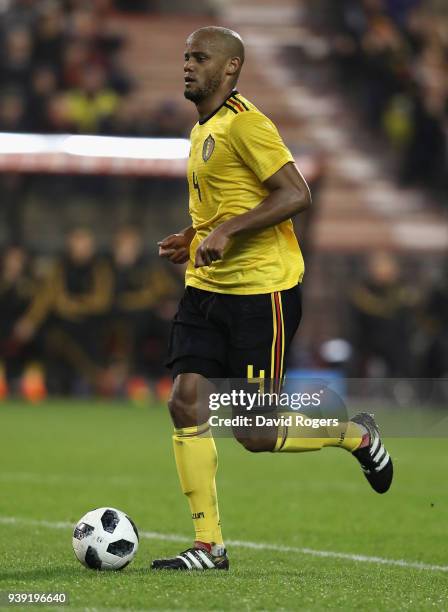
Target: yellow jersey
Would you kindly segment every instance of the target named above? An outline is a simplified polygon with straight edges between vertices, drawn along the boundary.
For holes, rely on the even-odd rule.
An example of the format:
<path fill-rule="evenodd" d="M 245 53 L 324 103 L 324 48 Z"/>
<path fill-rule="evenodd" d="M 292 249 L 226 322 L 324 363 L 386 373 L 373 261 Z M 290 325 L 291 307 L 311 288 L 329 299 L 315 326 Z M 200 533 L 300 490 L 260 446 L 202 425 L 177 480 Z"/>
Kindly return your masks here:
<path fill-rule="evenodd" d="M 260 294 L 289 289 L 302 280 L 304 269 L 304 263 L 291 220 L 287 220 L 277 225 L 261 230 L 247 232 L 232 238 L 222 260 L 213 262 L 211 266 L 194 268 L 195 255 L 198 244 L 216 227 L 232 217 L 243 214 L 259 205 L 269 194 L 263 183 L 287 163 L 295 161 L 283 142 L 274 124 L 250 102 L 234 91 L 212 115 L 197 123 L 191 133 L 191 148 L 188 166 L 189 200 L 189 210 L 196 233 L 190 247 L 190 259 L 186 273 L 186 285 L 209 291 L 228 294 Z"/>

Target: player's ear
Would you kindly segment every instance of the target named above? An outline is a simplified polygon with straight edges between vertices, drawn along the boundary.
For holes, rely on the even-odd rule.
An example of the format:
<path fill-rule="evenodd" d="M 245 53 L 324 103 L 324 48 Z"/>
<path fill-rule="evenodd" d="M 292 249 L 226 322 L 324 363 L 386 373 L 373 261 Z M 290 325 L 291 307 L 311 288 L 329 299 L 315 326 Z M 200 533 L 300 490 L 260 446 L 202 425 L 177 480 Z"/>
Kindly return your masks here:
<path fill-rule="evenodd" d="M 239 71 L 241 67 L 241 61 L 239 57 L 234 57 L 229 59 L 227 67 L 226 74 L 231 75 L 236 75 Z"/>

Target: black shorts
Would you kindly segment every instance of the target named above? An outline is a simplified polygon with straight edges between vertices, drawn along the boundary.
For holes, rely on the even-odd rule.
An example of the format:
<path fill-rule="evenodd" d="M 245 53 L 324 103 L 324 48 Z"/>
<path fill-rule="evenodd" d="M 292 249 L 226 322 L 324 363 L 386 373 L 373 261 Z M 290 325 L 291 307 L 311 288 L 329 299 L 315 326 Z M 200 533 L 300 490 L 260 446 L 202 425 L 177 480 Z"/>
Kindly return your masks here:
<path fill-rule="evenodd" d="M 301 318 L 301 297 L 300 284 L 290 289 L 273 293 L 252 295 L 235 295 L 214 293 L 187 286 L 172 324 L 167 366 L 172 369 L 173 377 L 181 373 L 198 373 L 207 378 L 235 378 L 242 379 L 262 377 L 280 382 L 283 378 L 288 350 Z"/>

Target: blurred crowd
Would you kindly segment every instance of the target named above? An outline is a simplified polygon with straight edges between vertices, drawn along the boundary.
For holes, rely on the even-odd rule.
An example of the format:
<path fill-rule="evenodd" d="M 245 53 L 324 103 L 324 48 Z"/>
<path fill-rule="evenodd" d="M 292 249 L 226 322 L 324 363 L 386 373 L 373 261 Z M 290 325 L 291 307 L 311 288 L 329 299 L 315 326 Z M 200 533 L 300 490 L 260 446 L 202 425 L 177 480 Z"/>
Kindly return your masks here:
<path fill-rule="evenodd" d="M 133 226 L 122 226 L 116 233 L 109 253 L 98 252 L 94 235 L 88 228 L 76 227 L 67 233 L 64 252 L 52 257 L 32 256 L 21 246 L 10 246 L 4 249 L 0 262 L 0 398 L 18 394 L 36 402 L 48 393 L 59 395 L 147 398 L 150 393 L 165 397 L 170 388 L 169 372 L 164 365 L 169 339 L 170 324 L 183 289 L 183 267 L 166 265 L 146 255 L 141 233 Z M 372 377 L 377 378 L 446 377 L 448 372 L 448 288 L 442 276 L 424 287 L 418 282 L 409 283 L 405 278 L 399 261 L 391 254 L 378 252 L 368 258 L 350 286 L 344 293 L 346 318 L 344 355 L 334 349 L 342 343 L 327 343 L 327 355 L 307 364 L 310 368 L 336 367 L 352 378 Z M 290 363 L 295 368 L 301 363 Z"/>
<path fill-rule="evenodd" d="M 423 282 L 413 272 L 411 280 L 404 275 L 402 262 L 390 253 L 377 252 L 366 259 L 362 275 L 352 286 L 348 294 L 347 317 L 347 337 L 351 346 L 346 372 L 352 377 L 401 378 L 442 378 L 448 375 L 448 287 L 446 280 L 448 272 L 448 260 L 438 278 Z"/>
<path fill-rule="evenodd" d="M 146 255 L 141 235 L 133 226 L 123 226 L 116 233 L 109 253 L 99 253 L 94 235 L 89 229 L 77 227 L 67 233 L 64 252 L 50 259 L 31 255 L 20 245 L 5 248 L 0 261 L 0 352 L 1 372 L 0 395 L 21 393 L 27 395 L 32 379 L 31 394 L 61 394 L 117 396 L 139 393 L 153 383 L 162 383 L 167 374 L 164 363 L 169 331 L 169 323 L 175 311 L 183 280 L 173 267 L 165 268 L 162 262 L 154 261 Z"/>
<path fill-rule="evenodd" d="M 143 10 L 151 5 L 147 2 L 112 2 L 108 0 L 97 0 L 89 2 L 82 0 L 13 0 L 0 3 L 0 131 L 50 133 L 86 133 L 128 135 L 184 136 L 185 126 L 177 108 L 169 102 L 154 113 L 147 113 L 144 108 L 136 108 L 135 98 L 130 95 L 136 86 L 129 73 L 123 55 L 127 40 L 118 32 L 109 26 L 106 17 L 112 9 Z"/>
<path fill-rule="evenodd" d="M 399 179 L 404 185 L 425 185 L 438 194 L 446 194 L 448 187 L 448 14 L 442 15 L 432 10 L 429 2 L 415 0 L 324 0 L 324 12 L 327 35 L 331 43 L 332 57 L 340 69 L 340 82 L 349 94 L 354 96 L 369 125 L 377 132 L 381 130 L 392 146 L 398 151 L 400 160 Z M 440 199 L 446 203 L 446 197 Z"/>

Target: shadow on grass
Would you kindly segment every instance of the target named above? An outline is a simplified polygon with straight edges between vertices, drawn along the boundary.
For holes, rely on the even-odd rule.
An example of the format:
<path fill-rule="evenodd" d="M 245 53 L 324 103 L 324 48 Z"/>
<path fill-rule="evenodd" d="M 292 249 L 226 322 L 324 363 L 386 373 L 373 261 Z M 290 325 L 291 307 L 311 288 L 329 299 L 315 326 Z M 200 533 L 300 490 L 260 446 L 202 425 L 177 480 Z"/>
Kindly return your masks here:
<path fill-rule="evenodd" d="M 3 583 L 3 587 L 11 588 L 19 584 L 25 587 L 32 581 L 67 583 L 67 585 L 63 584 L 64 588 L 70 586 L 74 580 L 93 580 L 110 581 L 128 577 L 134 579 L 151 580 L 180 580 L 188 576 L 189 580 L 206 580 L 245 579 L 272 579 L 273 574 L 277 573 L 283 577 L 308 579 L 311 572 L 300 569 L 280 569 L 276 572 L 272 567 L 249 568 L 241 566 L 232 568 L 228 571 L 192 572 L 186 572 L 182 571 L 174 572 L 167 570 L 152 571 L 148 568 L 142 567 L 127 568 L 123 571 L 102 571 L 90 570 L 66 565 L 41 568 L 31 568 L 20 570 L 0 571 L 0 591 Z"/>
<path fill-rule="evenodd" d="M 135 568 L 132 575 L 139 578 L 157 580 L 170 580 L 168 579 L 179 580 L 185 578 L 189 580 L 225 580 L 229 579 L 260 580 L 271 580 L 274 575 L 284 578 L 294 579 L 299 578 L 308 578 L 312 572 L 301 568 L 297 570 L 293 568 L 276 570 L 271 567 L 246 567 L 242 564 L 235 565 L 227 571 L 191 571 L 193 572 L 162 570 L 152 571 L 145 568 Z"/>
<path fill-rule="evenodd" d="M 124 572 L 116 571 L 100 571 L 85 569 L 81 567 L 64 565 L 66 566 L 39 567 L 20 570 L 0 571 L 0 583 L 5 582 L 11 583 L 16 582 L 38 580 L 47 580 L 51 581 L 56 579 L 61 580 L 67 579 L 71 581 L 74 579 L 96 579 L 100 576 L 117 576 L 147 574 L 149 570 L 141 569 L 128 569 Z"/>

